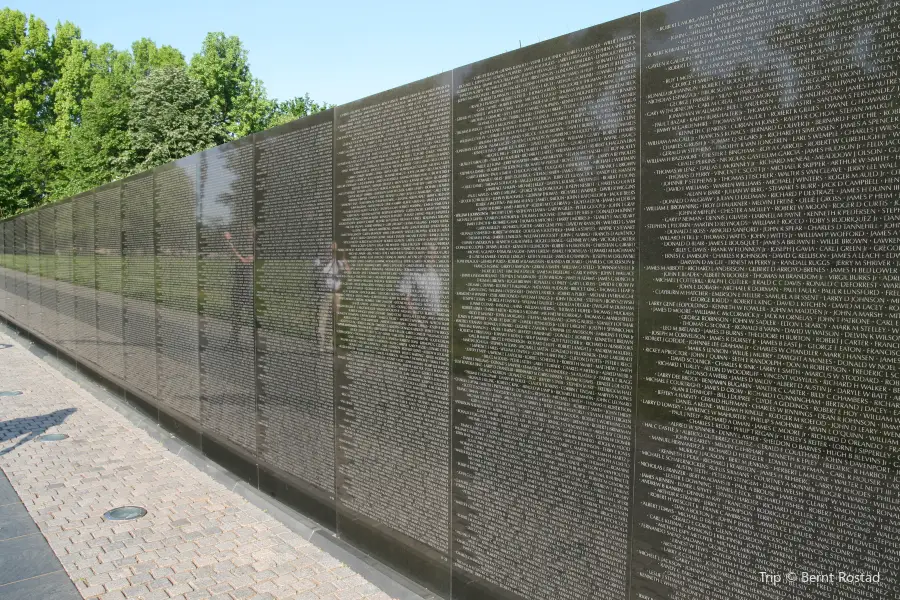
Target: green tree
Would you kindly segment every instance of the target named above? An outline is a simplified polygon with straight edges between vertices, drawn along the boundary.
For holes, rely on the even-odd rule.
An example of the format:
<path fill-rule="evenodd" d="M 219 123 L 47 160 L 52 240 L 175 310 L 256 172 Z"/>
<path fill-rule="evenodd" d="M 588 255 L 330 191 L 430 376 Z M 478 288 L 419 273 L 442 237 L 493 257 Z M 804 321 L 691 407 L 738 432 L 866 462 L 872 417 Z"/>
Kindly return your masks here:
<path fill-rule="evenodd" d="M 207 92 L 199 82 L 189 77 L 184 70 L 176 67 L 163 67 L 151 70 L 150 74 L 135 83 L 130 109 L 129 133 L 133 165 L 139 169 L 145 169 L 195 153 L 214 145 L 216 139 L 215 122 Z"/>
<path fill-rule="evenodd" d="M 0 115 L 4 122 L 15 119 L 15 107 L 21 76 L 21 66 L 24 50 L 27 17 L 22 13 L 5 7 L 0 12 L 0 70 Z"/>
<path fill-rule="evenodd" d="M 54 119 L 51 129 L 57 138 L 62 139 L 66 137 L 71 129 L 80 121 L 81 106 L 88 93 L 92 76 L 91 54 L 97 47 L 92 42 L 81 39 L 79 29 L 71 30 L 65 26 L 58 26 L 53 49 L 56 68 L 55 78 L 51 90 Z"/>
<path fill-rule="evenodd" d="M 44 130 L 47 124 L 52 118 L 52 105 L 50 91 L 55 74 L 55 67 L 49 30 L 42 20 L 8 8 L 0 10 L 0 186 L 0 212 L 6 214 L 40 202 L 45 197 L 46 183 L 52 173 L 53 164 L 52 156 L 48 156 Z"/>
<path fill-rule="evenodd" d="M 134 66 L 137 73 L 144 76 L 148 75 L 152 69 L 166 67 L 173 67 L 186 68 L 187 66 L 185 59 L 182 53 L 173 47 L 165 45 L 161 47 L 157 47 L 154 41 L 148 38 L 143 38 L 132 44 L 132 54 L 134 58 Z"/>
<path fill-rule="evenodd" d="M 47 124 L 38 156 L 29 157 L 29 164 L 42 164 L 45 172 L 42 178 L 43 198 L 61 198 L 71 194 L 74 187 L 63 163 L 66 150 L 75 129 L 81 125 L 83 102 L 89 97 L 91 82 L 95 74 L 92 58 L 97 52 L 97 45 L 81 38 L 81 30 L 69 23 L 57 25 L 52 46 L 52 51 L 55 67 L 55 78 L 50 89 L 52 108 L 52 120 Z"/>
<path fill-rule="evenodd" d="M 272 127 L 314 114 L 326 110 L 332 106 L 325 103 L 317 103 L 311 100 L 309 93 L 303 96 L 283 101 L 276 101 L 273 113 L 268 123 L 268 127 Z"/>
<path fill-rule="evenodd" d="M 0 120 L 0 218 L 4 218 L 20 210 L 28 207 L 31 199 L 35 198 L 35 192 L 32 188 L 17 154 L 18 144 L 18 137 L 13 120 Z"/>
<path fill-rule="evenodd" d="M 237 36 L 227 36 L 219 31 L 206 35 L 200 53 L 194 55 L 191 61 L 189 71 L 192 77 L 201 83 L 207 91 L 216 128 L 216 143 L 222 143 L 264 129 L 268 124 L 274 109 L 274 103 L 266 98 L 265 89 L 260 81 L 252 77 L 246 51 Z"/>
<path fill-rule="evenodd" d="M 68 139 L 64 141 L 60 149 L 60 174 L 55 193 L 61 196 L 69 196 L 122 177 L 130 173 L 132 166 L 131 142 L 128 132 L 132 89 L 135 82 L 134 62 L 130 53 L 116 50 L 108 43 L 91 50 L 91 66 L 92 74 L 87 95 L 82 102 L 80 119 L 77 127 L 72 128 Z"/>
<path fill-rule="evenodd" d="M 129 52 L 83 39 L 80 28 L 70 22 L 60 23 L 51 31 L 41 19 L 10 8 L 0 9 L 0 218 L 45 202 L 67 196 L 235 138 L 323 110 L 328 106 L 311 101 L 308 95 L 277 103 L 267 97 L 262 83 L 251 75 L 247 52 L 237 37 L 213 32 L 206 36 L 201 51 L 187 64 L 181 52 L 170 46 L 160 46 L 146 37 L 133 43 Z"/>
<path fill-rule="evenodd" d="M 14 119 L 18 122 L 33 127 L 37 126 L 40 119 L 46 116 L 49 103 L 48 91 L 54 75 L 49 30 L 44 22 L 33 15 L 27 18 L 23 13 L 6 8 L 0 11 L 0 93 L 2 100 L 0 115 L 5 119 Z"/>

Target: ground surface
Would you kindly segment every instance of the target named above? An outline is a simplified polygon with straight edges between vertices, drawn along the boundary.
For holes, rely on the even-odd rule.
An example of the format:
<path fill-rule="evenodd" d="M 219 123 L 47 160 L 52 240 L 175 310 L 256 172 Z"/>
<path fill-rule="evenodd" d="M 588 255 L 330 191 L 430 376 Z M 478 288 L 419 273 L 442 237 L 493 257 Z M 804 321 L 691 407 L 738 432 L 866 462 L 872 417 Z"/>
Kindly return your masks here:
<path fill-rule="evenodd" d="M 166 448 L 119 412 L 24 348 L 20 338 L 11 338 L 0 329 L 0 344 L 13 344 L 0 352 L 0 391 L 22 390 L 22 396 L 0 397 L 0 466 L 17 494 L 0 486 L 0 589 L 0 598 L 74 598 L 72 583 L 83 598 L 160 600 L 215 599 L 367 599 L 388 600 L 392 597 L 352 569 Z M 137 521 L 113 522 L 102 519 L 105 511 L 121 505 L 140 505 L 150 513 Z M 42 433 L 65 433 L 71 437 L 58 443 L 38 440 Z"/>

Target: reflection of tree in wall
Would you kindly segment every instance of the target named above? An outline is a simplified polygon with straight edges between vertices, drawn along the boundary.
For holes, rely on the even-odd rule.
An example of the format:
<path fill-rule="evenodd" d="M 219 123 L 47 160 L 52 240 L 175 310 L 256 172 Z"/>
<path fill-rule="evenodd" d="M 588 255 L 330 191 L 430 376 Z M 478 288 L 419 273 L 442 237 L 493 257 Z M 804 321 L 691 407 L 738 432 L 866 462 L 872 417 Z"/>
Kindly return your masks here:
<path fill-rule="evenodd" d="M 254 358 L 252 206 L 252 172 L 253 144 L 236 143 L 204 152 L 199 157 L 199 243 L 198 282 L 201 338 L 200 351 L 202 418 L 205 428 L 252 452 L 256 449 Z"/>
<path fill-rule="evenodd" d="M 808 32 L 821 22 L 830 23 L 832 32 L 843 17 L 834 8 L 799 27 L 781 26 L 774 28 L 767 41 L 773 55 L 784 52 L 784 64 L 751 65 L 746 62 L 736 63 L 730 72 L 720 75 L 693 71 L 687 74 L 696 97 L 708 99 L 711 106 L 730 108 L 702 125 L 681 128 L 675 135 L 684 147 L 679 156 L 688 159 L 680 167 L 694 170 L 697 180 L 709 186 L 707 216 L 713 216 L 724 207 L 733 207 L 743 201 L 734 197 L 738 179 L 732 166 L 738 157 L 746 163 L 747 176 L 754 182 L 749 192 L 741 188 L 742 197 L 748 195 L 755 214 L 774 211 L 797 215 L 807 227 L 819 215 L 808 205 L 840 201 L 846 190 L 859 189 L 861 194 L 872 194 L 873 185 L 882 186 L 893 182 L 886 169 L 898 163 L 896 146 L 880 143 L 876 156 L 869 161 L 882 169 L 875 184 L 865 171 L 844 180 L 840 161 L 848 157 L 840 149 L 840 140 L 847 140 L 859 130 L 876 126 L 889 128 L 878 135 L 895 136 L 899 125 L 888 120 L 889 110 L 847 118 L 843 101 L 853 101 L 854 86 L 875 82 L 880 86 L 899 70 L 897 53 L 890 55 L 881 39 L 891 27 L 886 23 L 878 26 L 879 34 L 871 36 L 870 58 L 857 60 L 859 41 L 850 31 L 832 35 L 831 51 L 818 52 L 815 61 L 798 65 L 798 59 L 810 57 L 807 48 L 819 47 L 824 34 Z M 783 223 L 742 217 L 733 219 L 741 224 L 737 243 L 776 267 L 781 265 L 787 229 Z M 714 260 L 729 261 L 733 247 L 716 243 L 724 221 L 706 218 L 692 226 L 688 250 Z M 859 250 L 856 244 L 843 247 L 820 235 L 805 242 L 811 252 L 828 253 L 832 269 L 840 272 L 839 257 Z M 671 198 L 679 195 L 667 190 L 665 176 L 645 177 L 645 195 Z M 666 89 L 662 70 L 652 70 L 644 75 L 658 78 L 644 85 L 646 90 Z M 790 271 L 786 270 L 778 281 L 780 295 L 787 299 L 792 293 Z M 865 260 L 888 260 L 885 248 Z M 849 216 L 858 206 L 847 204 L 836 209 Z M 795 84 L 785 83 L 783 65 L 787 65 Z M 780 209 L 772 200 L 775 196 L 785 198 Z M 817 171 L 812 182 L 805 181 L 805 174 Z M 653 157 L 653 150 L 645 148 L 645 158 Z M 838 78 L 834 74 L 842 64 L 845 69 Z M 761 131 L 757 123 L 762 118 L 767 123 Z M 834 123 L 833 129 L 820 129 L 826 123 Z M 890 106 L 898 106 L 895 94 Z"/>
<path fill-rule="evenodd" d="M 195 196 L 196 166 L 192 161 L 157 171 L 154 178 L 157 299 L 159 304 L 184 310 L 196 310 L 196 201 Z"/>
<path fill-rule="evenodd" d="M 173 168 L 157 174 L 155 181 L 156 186 L 155 193 L 157 205 L 156 217 L 158 230 L 180 230 L 188 227 L 189 220 L 192 228 L 196 226 L 195 190 L 196 166 L 192 163 Z M 196 244 L 193 236 L 173 236 L 165 245 L 159 248 L 158 253 L 183 256 L 194 256 L 196 252 Z"/>
<path fill-rule="evenodd" d="M 249 185 L 249 177 L 251 173 L 252 148 L 248 145 L 241 148 L 230 146 L 201 154 L 199 158 L 199 187 L 198 191 L 201 203 L 201 225 L 215 231 L 218 238 L 228 230 L 234 235 L 239 235 L 247 229 L 247 225 L 252 222 L 252 208 Z M 240 239 L 241 244 L 246 240 Z"/>
<path fill-rule="evenodd" d="M 252 307 L 253 242 L 252 173 L 253 145 L 245 144 L 240 146 L 228 146 L 202 153 L 199 158 L 199 214 L 201 229 L 201 257 L 200 268 L 202 304 L 216 311 L 230 307 L 244 312 Z M 206 280 L 214 285 L 201 285 Z M 216 289 L 222 297 L 216 297 Z M 224 288 L 218 289 L 224 281 Z"/>

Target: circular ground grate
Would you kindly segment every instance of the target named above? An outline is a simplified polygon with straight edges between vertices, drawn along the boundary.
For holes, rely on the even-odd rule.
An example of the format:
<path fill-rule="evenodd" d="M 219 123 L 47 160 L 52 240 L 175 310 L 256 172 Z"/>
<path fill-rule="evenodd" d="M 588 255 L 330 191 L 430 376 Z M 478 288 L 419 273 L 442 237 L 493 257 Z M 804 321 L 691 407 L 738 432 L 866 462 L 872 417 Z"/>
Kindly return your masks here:
<path fill-rule="evenodd" d="M 60 441 L 70 437 L 66 434 L 57 433 L 53 434 L 46 434 L 39 437 L 38 439 L 45 442 Z"/>
<path fill-rule="evenodd" d="M 103 515 L 106 520 L 133 520 L 144 516 L 147 514 L 147 510 L 141 507 L 133 506 L 125 506 L 112 509 Z"/>
<path fill-rule="evenodd" d="M 7 397 L 23 395 L 21 391 L 0 391 L 0 397 Z"/>

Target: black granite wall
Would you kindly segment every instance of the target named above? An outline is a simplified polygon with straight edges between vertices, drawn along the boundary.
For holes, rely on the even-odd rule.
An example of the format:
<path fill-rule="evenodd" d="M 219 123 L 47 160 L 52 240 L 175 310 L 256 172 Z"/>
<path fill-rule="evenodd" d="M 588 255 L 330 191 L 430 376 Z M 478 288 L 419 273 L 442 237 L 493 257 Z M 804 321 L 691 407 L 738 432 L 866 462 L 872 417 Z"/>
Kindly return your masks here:
<path fill-rule="evenodd" d="M 897 394 L 900 389 L 900 146 L 900 3 L 895 0 L 688 0 L 591 28 L 469 65 L 263 132 L 0 223 L 0 314 L 124 389 L 127 398 L 250 482 L 448 598 L 464 600 L 890 598 L 900 593 L 900 498 Z"/>

